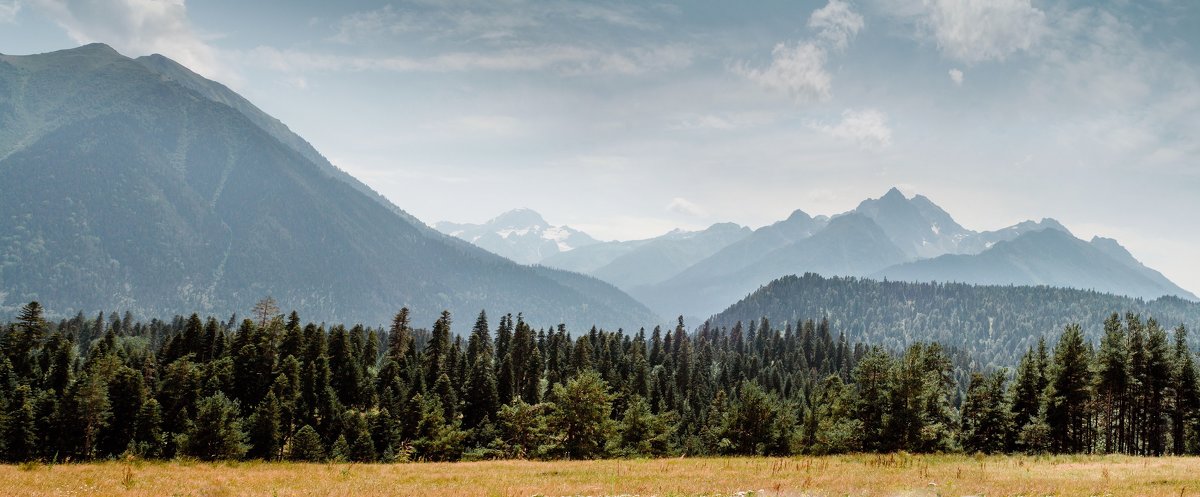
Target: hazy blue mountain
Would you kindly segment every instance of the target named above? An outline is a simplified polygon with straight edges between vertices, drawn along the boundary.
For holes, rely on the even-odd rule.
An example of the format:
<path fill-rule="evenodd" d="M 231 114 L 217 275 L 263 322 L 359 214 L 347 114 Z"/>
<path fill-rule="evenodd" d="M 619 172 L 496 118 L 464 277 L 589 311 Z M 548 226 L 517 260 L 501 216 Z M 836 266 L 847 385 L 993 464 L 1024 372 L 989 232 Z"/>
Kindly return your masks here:
<path fill-rule="evenodd" d="M 627 290 L 635 287 L 657 283 L 676 275 L 681 271 L 750 235 L 753 230 L 733 223 L 719 223 L 697 232 L 675 231 L 634 246 L 627 252 L 615 258 L 607 264 L 591 272 L 593 276 Z"/>
<path fill-rule="evenodd" d="M 966 254 L 977 254 L 992 247 L 998 242 L 1012 240 L 1026 233 L 1048 229 L 1052 229 L 1071 234 L 1069 230 L 1055 219 L 1045 218 L 1037 222 L 1029 220 L 1021 222 L 1015 225 L 997 230 L 976 233 L 963 240 L 959 245 L 955 253 Z"/>
<path fill-rule="evenodd" d="M 412 307 L 417 325 L 428 325 L 443 308 L 455 312 L 460 321 L 470 319 L 483 307 L 494 313 L 523 312 L 531 321 L 544 324 L 565 320 L 570 327 L 640 325 L 657 322 L 655 315 L 612 286 L 579 274 L 522 266 L 431 229 L 340 174 L 281 125 L 226 89 L 156 57 L 134 61 L 101 44 L 32 56 L 0 56 L 0 274 L 0 311 L 9 312 L 29 300 L 39 300 L 56 315 L 126 309 L 143 316 L 165 316 L 194 311 L 223 315 L 246 312 L 261 297 L 272 294 L 284 309 L 296 309 L 308 320 L 384 323 L 402 306 Z"/>
<path fill-rule="evenodd" d="M 974 233 L 962 227 L 947 213 L 924 196 L 918 195 L 909 200 L 898 189 L 892 188 L 883 196 L 878 199 L 868 199 L 861 202 L 854 212 L 867 216 L 876 222 L 893 242 L 898 247 L 911 259 L 934 257 L 948 253 L 957 253 L 959 244 Z"/>
<path fill-rule="evenodd" d="M 332 164 L 307 141 L 290 130 L 284 123 L 262 111 L 246 99 L 221 83 L 206 79 L 180 64 L 160 54 L 154 54 L 134 59 L 139 63 L 158 74 L 165 80 L 179 84 L 212 101 L 226 105 L 240 112 L 252 122 L 276 139 L 306 158 L 331 177 L 343 181 L 394 212 L 414 224 L 425 225 L 421 221 L 404 211 L 361 181 Z"/>
<path fill-rule="evenodd" d="M 502 214 L 482 224 L 439 222 L 434 227 L 443 233 L 462 239 L 491 252 L 522 264 L 535 264 L 552 255 L 600 243 L 587 234 L 566 226 L 552 226 L 538 213 L 529 209 L 517 209 Z"/>
<path fill-rule="evenodd" d="M 894 187 L 880 198 L 863 200 L 855 210 L 834 217 L 832 221 L 811 218 L 799 210 L 786 220 L 767 226 L 659 283 L 627 288 L 630 293 L 664 315 L 708 316 L 765 283 L 785 275 L 812 272 L 828 276 L 873 276 L 910 281 L 957 281 L 986 284 L 1049 285 L 1085 289 L 1150 298 L 1166 295 L 1196 298 L 1155 271 L 1144 266 L 1115 241 L 1100 238 L 1089 244 L 1075 238 L 1065 226 L 1055 220 L 1027 221 L 1000 230 L 979 232 L 963 228 L 945 211 L 922 195 L 907 198 Z"/>
<path fill-rule="evenodd" d="M 654 239 L 643 239 L 645 240 L 613 241 L 603 242 L 574 249 L 570 251 L 556 253 L 542 260 L 539 264 L 564 270 L 586 274 L 590 274 L 607 265 L 618 258 L 631 252 L 640 246 Z"/>
<path fill-rule="evenodd" d="M 726 247 L 682 271 L 675 276 L 663 282 L 666 286 L 685 287 L 689 284 L 712 281 L 723 276 L 734 274 L 758 261 L 775 250 L 811 236 L 822 228 L 829 222 L 827 218 L 814 218 L 800 210 L 796 210 L 786 219 L 758 229 L 741 240 Z"/>
<path fill-rule="evenodd" d="M 875 277 L 907 281 L 940 281 L 1000 285 L 1042 285 L 1096 290 L 1100 292 L 1151 299 L 1166 295 L 1173 295 L 1196 300 L 1196 296 L 1171 283 L 1156 272 L 1144 267 L 1114 241 L 1101 239 L 1088 243 L 1076 238 L 1069 233 L 1058 229 L 1045 229 L 1024 233 L 1011 240 L 999 242 L 977 255 L 950 255 L 898 265 L 876 273 Z"/>
<path fill-rule="evenodd" d="M 770 281 L 784 275 L 810 272 L 841 275 L 866 275 L 905 260 L 905 254 L 895 246 L 878 225 L 866 216 L 852 213 L 835 217 L 822 229 L 815 234 L 781 246 L 759 257 L 753 262 L 731 272 L 700 279 L 693 277 L 688 279 L 674 278 L 660 284 L 631 289 L 633 295 L 661 313 L 700 317 L 712 315 Z"/>
<path fill-rule="evenodd" d="M 766 317 L 774 327 L 797 326 L 801 321 L 828 319 L 833 329 L 844 331 L 848 341 L 869 343 L 899 350 L 914 342 L 931 341 L 958 348 L 986 361 L 981 367 L 1011 367 L 1024 352 L 1041 338 L 1054 339 L 1067 324 L 1077 323 L 1095 344 L 1103 334 L 1103 321 L 1113 313 L 1133 312 L 1142 316 L 1143 321 L 1153 317 L 1164 327 L 1173 328 L 1182 323 L 1192 330 L 1200 326 L 1200 304 L 1169 296 L 1148 301 L 1083 290 L 1037 286 L 989 286 L 947 283 L 917 283 L 850 278 L 828 278 L 812 274 L 787 276 L 771 282 L 712 318 L 712 325 L 730 327 L 740 320 L 746 325 Z M 1191 333 L 1193 345 L 1200 344 L 1196 334 Z"/>

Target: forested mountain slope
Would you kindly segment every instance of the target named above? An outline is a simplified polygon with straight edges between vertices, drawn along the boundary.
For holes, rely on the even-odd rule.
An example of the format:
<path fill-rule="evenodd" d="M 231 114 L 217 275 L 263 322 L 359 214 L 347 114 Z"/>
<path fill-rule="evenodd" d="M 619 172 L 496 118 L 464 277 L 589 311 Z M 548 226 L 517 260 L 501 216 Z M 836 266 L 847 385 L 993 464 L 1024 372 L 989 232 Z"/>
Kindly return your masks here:
<path fill-rule="evenodd" d="M 991 286 L 938 283 L 915 283 L 842 277 L 827 278 L 813 274 L 777 279 L 712 318 L 713 326 L 724 326 L 766 318 L 777 327 L 807 319 L 829 318 L 832 327 L 846 333 L 850 340 L 898 348 L 917 341 L 935 341 L 967 351 L 984 365 L 1009 366 L 1041 337 L 1056 335 L 1066 324 L 1079 323 L 1087 339 L 1098 340 L 1103 330 L 1103 322 L 1114 312 L 1129 312 L 1155 318 L 1164 328 L 1183 324 L 1190 330 L 1200 329 L 1200 304 L 1173 297 L 1165 297 L 1150 301 L 1088 291 L 1037 286 Z"/>

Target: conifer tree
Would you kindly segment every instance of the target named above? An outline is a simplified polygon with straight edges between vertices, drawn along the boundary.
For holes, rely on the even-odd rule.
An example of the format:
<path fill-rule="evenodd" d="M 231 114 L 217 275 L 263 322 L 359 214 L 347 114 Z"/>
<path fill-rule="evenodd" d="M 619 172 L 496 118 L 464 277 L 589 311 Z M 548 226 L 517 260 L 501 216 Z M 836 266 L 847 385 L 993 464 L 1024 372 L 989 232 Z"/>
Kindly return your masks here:
<path fill-rule="evenodd" d="M 1087 450 L 1089 441 L 1088 408 L 1092 383 L 1089 352 L 1084 343 L 1082 331 L 1078 325 L 1067 325 L 1055 349 L 1047 404 L 1046 419 L 1050 429 L 1051 449 L 1059 453 L 1080 452 Z"/>
<path fill-rule="evenodd" d="M 672 428 L 668 420 L 671 416 L 663 415 L 657 415 L 651 412 L 649 404 L 639 396 L 635 396 L 624 411 L 618 426 L 613 451 L 626 457 L 652 457 L 666 455 L 669 449 L 669 437 Z"/>
<path fill-rule="evenodd" d="M 1126 415 L 1128 410 L 1126 395 L 1129 385 L 1128 369 L 1129 353 L 1126 337 L 1118 314 L 1114 313 L 1104 322 L 1104 332 L 1096 358 L 1097 371 L 1095 392 L 1096 396 L 1099 422 L 1099 436 L 1103 443 L 1102 449 L 1109 453 L 1123 451 Z"/>
<path fill-rule="evenodd" d="M 135 439 L 135 426 L 127 421 L 136 419 L 146 399 L 146 392 L 143 378 L 140 373 L 126 366 L 122 366 L 107 384 L 107 395 L 110 408 L 112 423 L 108 423 L 100 438 L 100 453 L 109 456 L 118 456 L 127 450 Z"/>
<path fill-rule="evenodd" d="M 469 429 L 477 427 L 485 418 L 494 417 L 498 409 L 499 401 L 496 380 L 491 363 L 490 350 L 490 345 L 487 351 L 475 354 L 468 376 L 464 396 L 464 407 L 463 414 L 464 426 Z"/>
<path fill-rule="evenodd" d="M 374 462 L 377 457 L 376 448 L 365 416 L 358 412 L 348 412 L 344 435 L 348 443 L 347 460 L 358 462 Z"/>
<path fill-rule="evenodd" d="M 1174 361 L 1166 331 L 1153 319 L 1148 319 L 1147 324 L 1147 364 L 1148 382 L 1143 386 L 1146 397 L 1146 441 L 1149 454 L 1157 456 L 1165 453 L 1167 449 L 1167 439 L 1168 429 L 1166 425 L 1170 412 L 1167 404 L 1174 366 Z"/>
<path fill-rule="evenodd" d="M 972 374 L 962 411 L 962 448 L 969 452 L 996 453 L 1005 451 L 1008 445 L 1008 437 L 1011 430 L 1009 421 L 1010 413 L 1004 399 L 1005 385 L 1005 377 L 1003 371 L 998 371 L 989 376 L 985 376 L 979 373 Z"/>
<path fill-rule="evenodd" d="M 1172 452 L 1177 455 L 1194 452 L 1196 445 L 1193 441 L 1189 450 L 1189 438 L 1194 437 L 1194 427 L 1197 416 L 1200 412 L 1200 382 L 1192 354 L 1187 344 L 1187 328 L 1180 324 L 1175 330 L 1175 339 L 1173 384 L 1174 400 L 1171 414 L 1172 434 Z"/>
<path fill-rule="evenodd" d="M 37 454 L 39 442 L 37 435 L 33 396 L 29 385 L 20 384 L 11 394 L 8 400 L 8 407 L 0 424 L 0 450 L 0 454 L 4 455 L 3 460 L 11 462 L 19 462 L 31 459 Z"/>
<path fill-rule="evenodd" d="M 153 398 L 148 398 L 142 405 L 134 421 L 134 432 L 135 454 L 148 458 L 160 457 L 164 442 L 162 430 L 161 408 L 159 402 Z"/>
<path fill-rule="evenodd" d="M 398 364 L 404 363 L 406 357 L 413 345 L 413 341 L 412 330 L 409 321 L 409 311 L 407 307 L 403 307 L 394 317 L 388 335 L 387 357 Z"/>
<path fill-rule="evenodd" d="M 591 459 L 601 456 L 611 427 L 610 416 L 612 397 L 608 390 L 608 386 L 595 371 L 585 371 L 563 385 L 559 384 L 554 386 L 555 403 L 551 407 L 548 416 L 548 425 L 555 438 L 555 450 L 572 459 Z"/>
<path fill-rule="evenodd" d="M 46 330 L 46 324 L 43 318 L 43 308 L 36 300 L 23 306 L 19 311 L 16 322 L 3 337 L 2 350 L 9 361 L 16 378 L 28 378 L 32 376 L 34 362 L 33 361 L 32 353 L 44 337 Z"/>
<path fill-rule="evenodd" d="M 889 387 L 892 365 L 892 360 L 885 352 L 877 348 L 872 348 L 862 359 L 852 373 L 858 400 L 855 410 L 855 417 L 861 423 L 864 443 L 863 450 L 876 451 L 884 449 L 885 431 L 885 411 L 890 394 Z"/>
<path fill-rule="evenodd" d="M 424 377 L 426 385 L 433 386 L 441 374 L 449 372 L 449 350 L 451 346 L 451 317 L 449 311 L 443 311 L 434 325 L 428 342 L 423 352 L 423 363 L 425 368 Z"/>
<path fill-rule="evenodd" d="M 235 402 L 219 392 L 201 400 L 197 406 L 197 413 L 193 424 L 185 434 L 180 445 L 182 453 L 206 461 L 233 459 L 239 459 L 247 452 L 247 447 L 241 421 L 238 416 L 238 406 Z"/>
<path fill-rule="evenodd" d="M 501 440 L 505 448 L 504 453 L 506 457 L 525 459 L 534 456 L 544 441 L 546 426 L 545 414 L 547 405 L 543 404 L 531 405 L 524 402 L 519 398 L 515 398 L 512 402 L 501 407 L 497 415 L 498 427 Z"/>
<path fill-rule="evenodd" d="M 247 457 L 259 459 L 272 460 L 279 457 L 283 439 L 281 428 L 281 410 L 280 403 L 274 392 L 269 392 L 265 398 L 258 404 L 249 420 L 249 449 L 247 453 Z"/>
<path fill-rule="evenodd" d="M 340 434 L 336 439 L 331 448 L 330 453 L 330 458 L 335 462 L 346 462 L 350 460 L 350 446 L 344 434 Z"/>
<path fill-rule="evenodd" d="M 292 439 L 288 449 L 288 459 L 294 461 L 303 461 L 316 462 L 325 460 L 325 451 L 319 435 L 313 427 L 309 425 L 305 425 L 300 428 Z"/>
<path fill-rule="evenodd" d="M 68 455 L 86 459 L 96 455 L 97 443 L 101 434 L 109 425 L 111 414 L 106 382 L 96 373 L 84 373 L 69 389 L 59 406 L 58 418 L 63 435 L 68 438 L 68 443 L 64 445 Z"/>
<path fill-rule="evenodd" d="M 855 452 L 861 450 L 863 444 L 862 423 L 854 417 L 855 409 L 853 392 L 846 387 L 839 375 L 830 374 L 821 385 L 819 394 L 811 412 L 809 423 L 812 424 L 807 441 L 808 451 L 818 455 L 834 453 Z"/>

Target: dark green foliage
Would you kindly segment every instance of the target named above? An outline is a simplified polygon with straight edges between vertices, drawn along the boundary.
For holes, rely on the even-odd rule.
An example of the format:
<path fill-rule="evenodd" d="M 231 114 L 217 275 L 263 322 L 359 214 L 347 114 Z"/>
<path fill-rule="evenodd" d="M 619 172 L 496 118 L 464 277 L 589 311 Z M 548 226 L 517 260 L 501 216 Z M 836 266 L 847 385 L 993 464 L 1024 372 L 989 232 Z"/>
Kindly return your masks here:
<path fill-rule="evenodd" d="M 28 385 L 20 385 L 10 395 L 8 399 L 8 408 L 3 417 L 3 422 L 0 426 L 0 436 L 4 437 L 2 447 L 5 461 L 11 462 L 28 460 L 34 458 L 38 452 L 38 439 L 35 426 L 36 421 L 34 407 L 30 389 Z"/>
<path fill-rule="evenodd" d="M 547 408 L 546 404 L 531 405 L 524 402 L 519 398 L 515 398 L 512 403 L 502 406 L 498 414 L 500 444 L 506 457 L 523 459 L 538 455 L 538 451 L 545 441 L 547 428 L 545 416 Z"/>
<path fill-rule="evenodd" d="M 595 371 L 588 370 L 568 381 L 566 385 L 558 384 L 553 387 L 555 402 L 551 405 L 547 420 L 554 446 L 549 450 L 571 459 L 590 459 L 602 456 L 606 441 L 612 428 L 612 422 L 609 418 L 612 398 L 607 385 Z"/>
<path fill-rule="evenodd" d="M 416 439 L 411 442 L 414 452 L 414 457 L 422 460 L 439 461 L 450 461 L 458 459 L 463 451 L 467 433 L 459 428 L 457 420 L 448 420 L 445 416 L 444 409 L 437 395 L 431 395 L 425 399 L 420 396 L 415 398 L 420 410 L 418 414 L 419 420 L 416 430 Z"/>
<path fill-rule="evenodd" d="M 197 406 L 197 413 L 191 427 L 185 432 L 180 443 L 181 453 L 206 461 L 228 459 L 238 459 L 246 453 L 247 449 L 241 420 L 238 416 L 238 407 L 236 402 L 219 392 L 214 395 L 200 400 Z"/>
<path fill-rule="evenodd" d="M 315 429 L 309 425 L 304 425 L 297 432 L 291 441 L 287 454 L 289 460 L 315 462 L 325 460 L 325 450 L 320 438 Z"/>
<path fill-rule="evenodd" d="M 1080 326 L 1067 326 L 1048 348 L 1042 339 L 1027 348 L 1010 380 L 1007 369 L 972 371 L 972 359 L 962 351 L 918 342 L 900 350 L 850 343 L 828 319 L 782 326 L 765 318 L 725 328 L 706 323 L 689 332 L 681 319 L 672 330 L 629 334 L 593 328 L 575 337 L 564 326 L 536 329 L 520 317 L 502 316 L 493 339 L 483 313 L 466 339 L 451 334 L 449 314 L 441 316 L 430 331 L 412 328 L 402 311 L 387 332 L 364 327 L 302 325 L 298 316 L 274 316 L 264 322 L 186 318 L 137 324 L 131 317 L 97 323 L 83 317 L 44 325 L 43 338 L 29 349 L 28 375 L 16 374 L 7 353 L 0 358 L 0 457 L 7 461 L 116 458 L 128 454 L 149 458 L 341 460 L 358 462 L 506 458 L 575 458 L 870 452 L 1120 452 L 1150 455 L 1192 453 L 1200 449 L 1198 374 L 1183 326 L 1175 330 L 1174 342 L 1157 321 L 1132 314 L 1110 316 L 1096 353 Z M 500 403 L 498 372 L 506 378 L 509 402 Z M 93 336 L 87 348 L 76 341 Z M 70 360 L 76 349 L 85 360 Z"/>
<path fill-rule="evenodd" d="M 721 434 L 720 448 L 724 453 L 746 455 L 777 455 L 786 454 L 790 449 L 790 440 L 794 426 L 793 411 L 782 406 L 778 400 L 769 396 L 755 383 L 745 383 L 739 389 L 738 400 L 725 416 Z"/>
<path fill-rule="evenodd" d="M 134 448 L 133 453 L 144 457 L 159 457 L 162 452 L 164 440 L 161 425 L 161 409 L 157 400 L 152 398 L 143 403 L 134 422 Z"/>
<path fill-rule="evenodd" d="M 46 324 L 43 319 L 43 309 L 37 300 L 22 306 L 17 316 L 17 320 L 3 336 L 2 349 L 10 364 L 14 374 L 20 377 L 31 377 L 34 371 L 33 351 L 45 334 Z"/>
<path fill-rule="evenodd" d="M 1051 450 L 1058 452 L 1081 452 L 1087 449 L 1090 440 L 1088 431 L 1089 403 L 1093 381 L 1090 368 L 1090 353 L 1085 345 L 1080 327 L 1072 324 L 1066 328 L 1056 347 L 1050 373 L 1050 386 L 1047 392 L 1046 413 L 1046 420 L 1051 432 Z"/>
<path fill-rule="evenodd" d="M 111 421 L 100 437 L 100 454 L 107 456 L 117 456 L 135 446 L 136 424 L 118 420 L 136 420 L 146 400 L 146 392 L 143 376 L 131 368 L 123 365 L 108 382 L 108 398 Z"/>
<path fill-rule="evenodd" d="M 1011 429 L 1010 417 L 1011 413 L 1005 398 L 1005 376 L 1003 371 L 998 371 L 989 376 L 973 372 L 962 410 L 962 425 L 961 440 L 962 448 L 968 452 L 997 453 L 1007 450 Z"/>
<path fill-rule="evenodd" d="M 344 436 L 348 443 L 346 454 L 348 460 L 358 462 L 374 462 L 377 456 L 375 445 L 365 415 L 354 411 L 346 413 L 347 419 L 345 426 Z"/>
<path fill-rule="evenodd" d="M 617 429 L 617 435 L 612 452 L 625 456 L 652 457 L 665 455 L 670 451 L 669 439 L 672 429 L 671 420 L 674 416 L 670 413 L 658 415 L 651 412 L 649 404 L 639 396 L 635 396 L 621 417 Z"/>
<path fill-rule="evenodd" d="M 247 453 L 247 457 L 271 460 L 279 457 L 282 444 L 282 438 L 280 416 L 280 403 L 274 392 L 267 394 L 266 398 L 258 404 L 249 420 L 249 449 Z"/>

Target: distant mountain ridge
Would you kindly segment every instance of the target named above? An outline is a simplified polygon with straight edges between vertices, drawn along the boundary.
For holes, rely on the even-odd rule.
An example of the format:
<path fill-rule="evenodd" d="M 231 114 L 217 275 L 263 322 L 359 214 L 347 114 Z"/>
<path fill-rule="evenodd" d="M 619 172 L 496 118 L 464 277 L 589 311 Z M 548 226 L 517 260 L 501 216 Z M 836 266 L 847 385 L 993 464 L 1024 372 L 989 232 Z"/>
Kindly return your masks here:
<path fill-rule="evenodd" d="M 1090 244 L 1056 228 L 1028 232 L 1010 240 L 1001 241 L 977 255 L 945 255 L 895 266 L 876 273 L 874 277 L 908 281 L 964 282 L 995 285 L 1042 285 L 1095 290 L 1100 292 L 1151 299 L 1164 295 L 1174 295 L 1196 300 L 1196 296 L 1175 285 L 1156 272 L 1140 264 L 1113 240 L 1097 238 Z"/>
<path fill-rule="evenodd" d="M 412 308 L 414 324 L 431 323 L 444 308 L 466 321 L 479 312 L 523 312 L 531 323 L 564 322 L 573 328 L 649 326 L 660 318 L 615 287 L 584 275 L 549 269 L 524 267 L 431 229 L 324 160 L 309 144 L 233 92 L 160 56 L 130 59 L 99 43 L 46 54 L 0 57 L 0 221 L 0 312 L 11 312 L 26 301 L 39 300 L 55 315 L 127 309 L 141 316 L 165 317 L 180 313 L 245 314 L 259 298 L 272 294 L 283 309 L 297 309 L 306 320 L 384 323 L 403 305 Z"/>
<path fill-rule="evenodd" d="M 866 198 L 853 210 L 828 218 L 797 210 L 783 220 L 752 231 L 727 223 L 709 227 L 710 236 L 681 240 L 678 231 L 647 240 L 603 242 L 548 256 L 540 264 L 589 274 L 620 287 L 661 314 L 705 318 L 781 276 L 811 272 L 829 276 L 854 276 L 906 281 L 931 281 L 1032 286 L 1043 285 L 1091 290 L 1146 299 L 1169 295 L 1194 300 L 1198 298 L 1139 261 L 1115 240 L 1098 237 L 1088 242 L 1078 239 L 1062 224 L 1051 218 L 1023 222 L 993 231 L 975 231 L 963 227 L 947 212 L 923 195 L 906 196 L 894 187 L 878 198 Z M 656 253 L 662 246 L 678 243 L 690 257 L 668 258 Z"/>
<path fill-rule="evenodd" d="M 502 214 L 482 224 L 439 222 L 433 227 L 442 233 L 462 239 L 491 252 L 522 264 L 536 264 L 556 254 L 600 243 L 587 234 L 566 226 L 552 226 L 538 213 L 529 209 L 516 209 Z"/>

